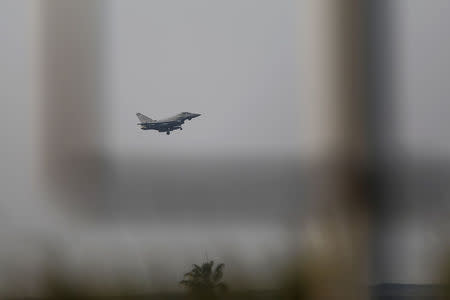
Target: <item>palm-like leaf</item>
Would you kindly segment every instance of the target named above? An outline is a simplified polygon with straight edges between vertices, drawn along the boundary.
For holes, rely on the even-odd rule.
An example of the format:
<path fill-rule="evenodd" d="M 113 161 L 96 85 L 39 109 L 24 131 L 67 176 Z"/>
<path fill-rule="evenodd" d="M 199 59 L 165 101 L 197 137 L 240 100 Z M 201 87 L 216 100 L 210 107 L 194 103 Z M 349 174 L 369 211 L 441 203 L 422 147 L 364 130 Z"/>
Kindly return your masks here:
<path fill-rule="evenodd" d="M 214 272 L 213 276 L 212 280 L 213 278 L 214 283 L 217 283 L 222 279 L 223 275 L 223 270 L 225 266 L 222 262 L 221 264 L 217 265 Z"/>
<path fill-rule="evenodd" d="M 221 280 L 223 277 L 223 270 L 225 265 L 223 263 L 218 265 L 214 269 L 214 261 L 204 262 L 201 266 L 194 264 L 192 270 L 184 274 L 184 279 L 179 283 L 187 288 L 192 292 L 211 292 L 218 291 L 222 292 L 226 290 L 226 286 Z"/>

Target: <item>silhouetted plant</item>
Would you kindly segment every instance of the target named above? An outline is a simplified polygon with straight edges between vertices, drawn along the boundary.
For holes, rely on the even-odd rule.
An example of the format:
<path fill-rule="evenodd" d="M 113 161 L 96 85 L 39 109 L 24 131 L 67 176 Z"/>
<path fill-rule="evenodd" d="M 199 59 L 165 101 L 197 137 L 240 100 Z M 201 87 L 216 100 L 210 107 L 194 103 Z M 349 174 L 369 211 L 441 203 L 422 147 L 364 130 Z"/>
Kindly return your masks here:
<path fill-rule="evenodd" d="M 223 263 L 219 264 L 214 268 L 214 261 L 212 261 L 203 263 L 201 266 L 194 264 L 192 270 L 184 274 L 184 279 L 179 283 L 186 288 L 192 293 L 201 297 L 202 298 L 213 298 L 219 294 L 223 293 L 228 289 L 224 282 L 222 282 L 223 275 L 223 271 L 225 266 Z"/>

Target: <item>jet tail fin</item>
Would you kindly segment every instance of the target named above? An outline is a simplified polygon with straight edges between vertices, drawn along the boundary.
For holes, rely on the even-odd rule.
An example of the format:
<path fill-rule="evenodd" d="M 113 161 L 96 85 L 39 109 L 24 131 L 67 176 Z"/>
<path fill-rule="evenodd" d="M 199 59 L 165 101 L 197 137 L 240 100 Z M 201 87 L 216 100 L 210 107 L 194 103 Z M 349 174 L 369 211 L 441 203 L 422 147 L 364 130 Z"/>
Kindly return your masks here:
<path fill-rule="evenodd" d="M 138 113 L 136 114 L 140 122 L 144 123 L 148 123 L 154 121 L 154 120 L 140 113 Z"/>

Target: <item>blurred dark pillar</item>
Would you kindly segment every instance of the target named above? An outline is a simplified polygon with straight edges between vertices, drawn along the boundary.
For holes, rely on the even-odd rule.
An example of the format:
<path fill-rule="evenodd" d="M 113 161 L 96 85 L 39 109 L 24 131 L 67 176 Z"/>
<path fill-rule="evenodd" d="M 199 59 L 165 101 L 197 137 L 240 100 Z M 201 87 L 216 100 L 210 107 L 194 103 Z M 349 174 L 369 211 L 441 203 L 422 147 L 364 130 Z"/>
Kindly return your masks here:
<path fill-rule="evenodd" d="M 338 38 L 336 42 L 337 48 L 335 57 L 337 64 L 335 76 L 336 91 L 335 98 L 337 102 L 335 132 L 337 144 L 336 153 L 332 154 L 326 169 L 330 176 L 330 181 L 336 183 L 337 187 L 329 197 L 326 203 L 336 202 L 342 211 L 341 219 L 350 227 L 358 229 L 349 229 L 353 254 L 352 263 L 363 278 L 367 278 L 369 283 L 375 283 L 386 278 L 390 271 L 384 245 L 386 232 L 389 228 L 390 204 L 392 193 L 391 187 L 395 179 L 393 169 L 393 125 L 393 103 L 394 73 L 392 69 L 393 61 L 393 52 L 392 0 L 341 0 L 334 3 L 337 17 L 335 33 Z"/>
<path fill-rule="evenodd" d="M 103 95 L 104 49 L 105 40 L 104 36 L 105 8 L 107 2 L 102 0 L 41 0 L 42 46 L 42 71 L 43 101 L 42 109 L 43 129 L 43 159 L 50 189 L 62 191 L 58 196 L 59 200 L 67 197 L 79 202 L 89 202 L 98 197 L 101 185 L 103 165 L 102 160 L 102 126 L 101 101 Z"/>
<path fill-rule="evenodd" d="M 389 277 L 389 267 L 388 250 L 384 246 L 386 233 L 389 229 L 390 202 L 392 195 L 392 189 L 395 179 L 395 167 L 398 163 L 395 159 L 393 145 L 395 145 L 393 137 L 394 106 L 393 91 L 395 82 L 393 66 L 394 54 L 393 29 L 393 3 L 389 0 L 381 0 L 373 1 L 367 0 L 367 47 L 368 51 L 367 72 L 368 83 L 367 88 L 367 122 L 369 130 L 368 134 L 371 177 L 371 198 L 372 218 L 370 236 L 370 275 L 372 283 L 380 282 Z"/>

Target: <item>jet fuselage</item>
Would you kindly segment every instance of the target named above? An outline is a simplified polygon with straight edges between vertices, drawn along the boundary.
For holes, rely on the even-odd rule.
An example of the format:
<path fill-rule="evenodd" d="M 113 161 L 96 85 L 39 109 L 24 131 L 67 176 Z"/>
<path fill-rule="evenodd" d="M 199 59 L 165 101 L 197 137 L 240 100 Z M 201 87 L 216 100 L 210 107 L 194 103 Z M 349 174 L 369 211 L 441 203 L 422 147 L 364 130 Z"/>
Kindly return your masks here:
<path fill-rule="evenodd" d="M 166 132 L 168 135 L 172 131 L 177 129 L 182 130 L 181 126 L 186 120 L 190 120 L 201 115 L 193 113 L 186 112 L 181 113 L 169 118 L 158 120 L 153 120 L 144 115 L 137 113 L 137 117 L 142 122 L 138 124 L 142 130 L 156 130 L 160 132 Z"/>

